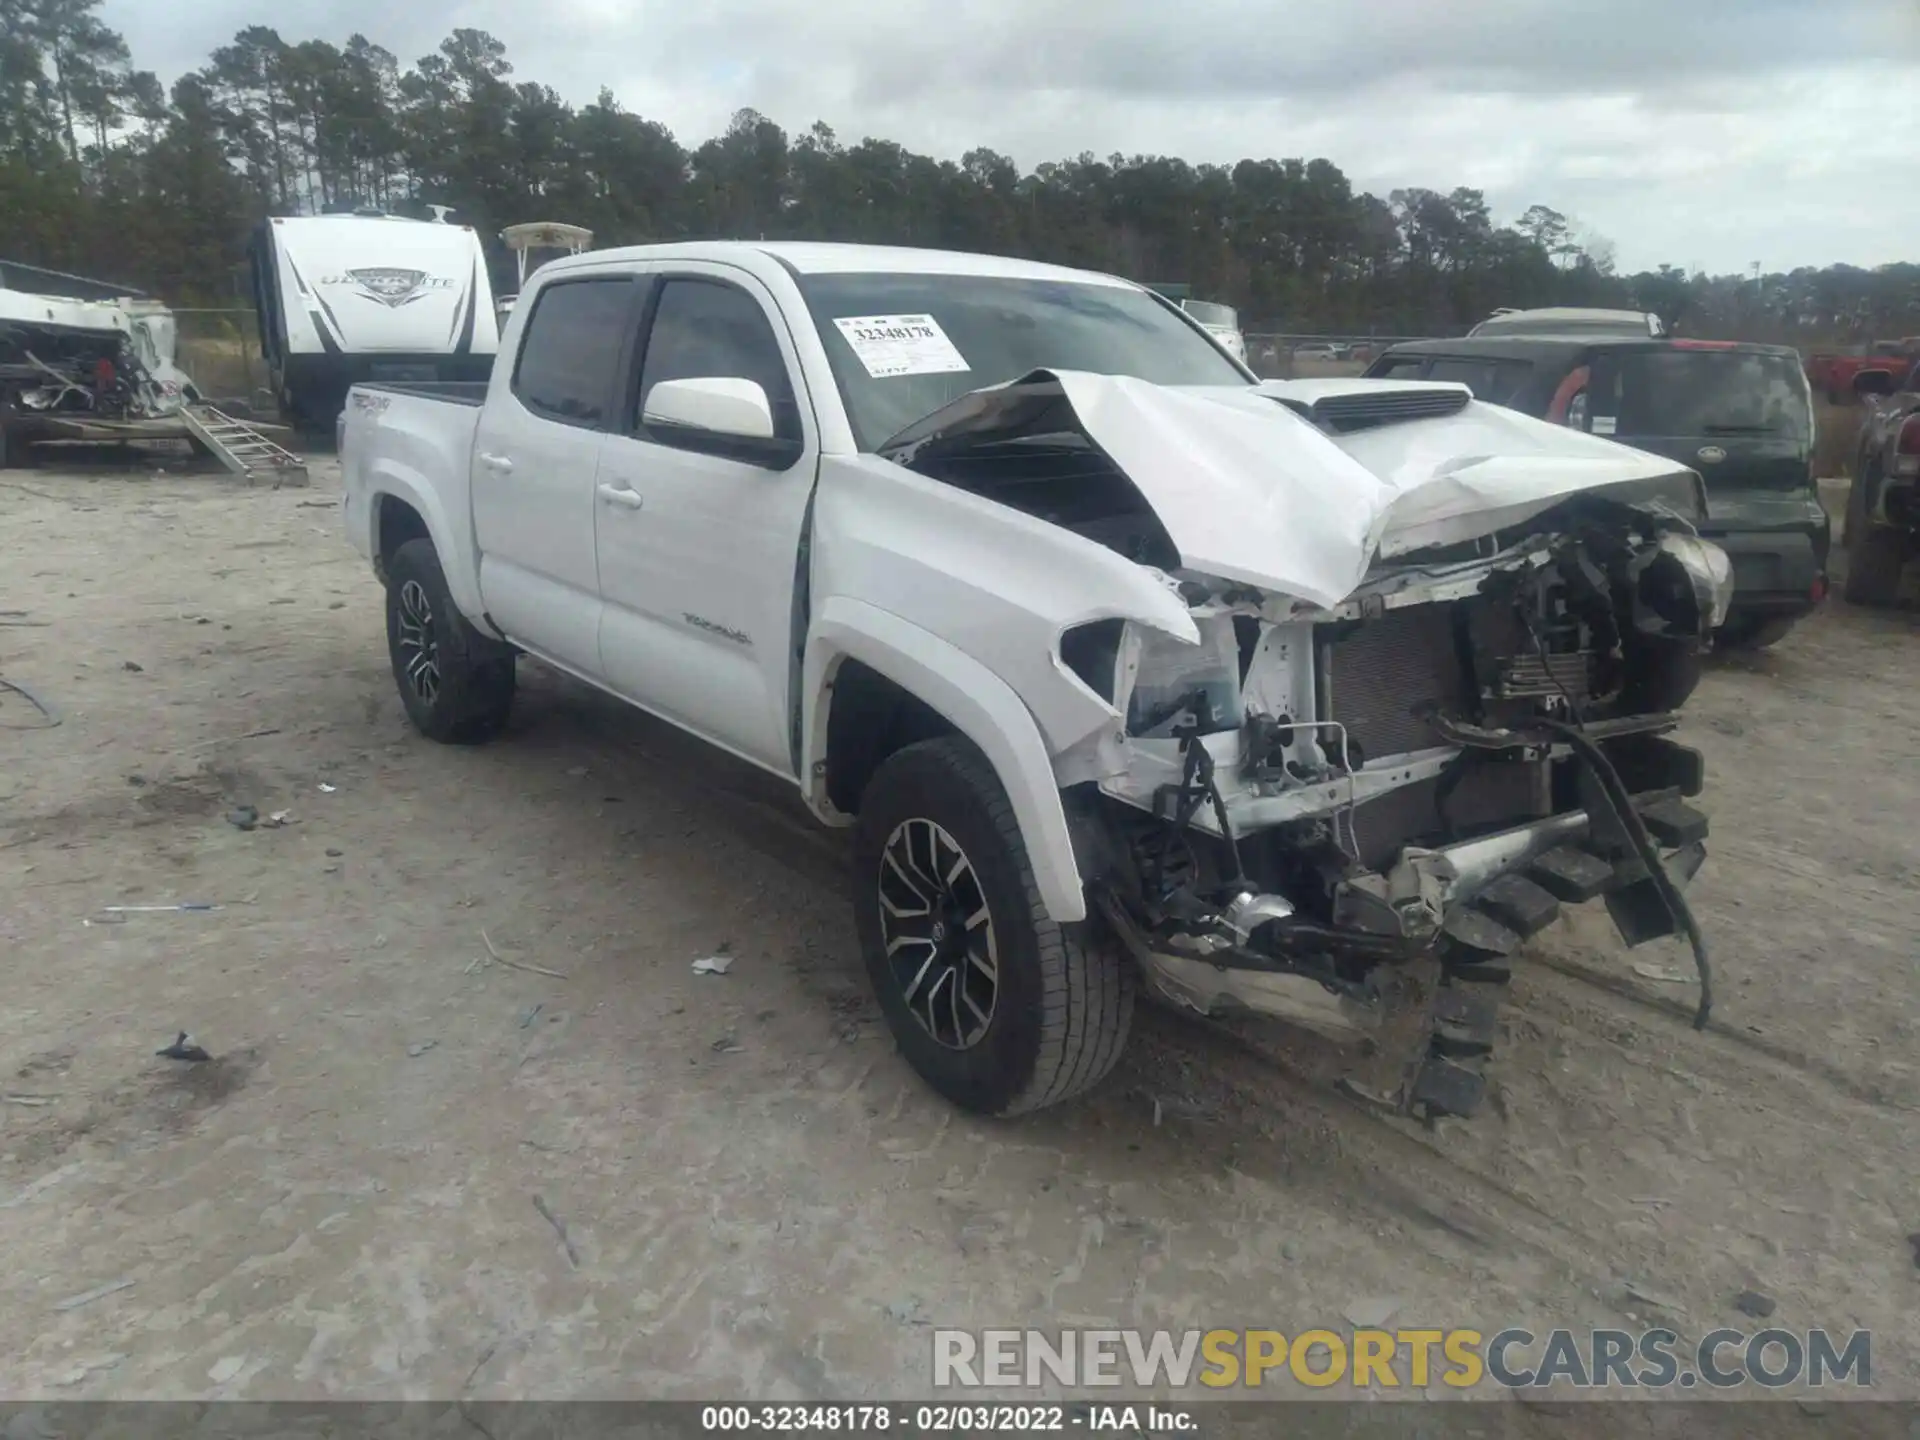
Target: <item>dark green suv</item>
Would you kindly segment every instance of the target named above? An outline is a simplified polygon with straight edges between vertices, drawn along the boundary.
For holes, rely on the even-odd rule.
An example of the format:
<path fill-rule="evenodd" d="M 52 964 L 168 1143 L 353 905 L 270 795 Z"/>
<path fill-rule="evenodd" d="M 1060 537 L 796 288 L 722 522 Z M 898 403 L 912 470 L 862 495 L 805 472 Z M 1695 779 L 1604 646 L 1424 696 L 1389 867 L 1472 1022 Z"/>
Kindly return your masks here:
<path fill-rule="evenodd" d="M 1534 336 L 1486 337 L 1401 343 L 1385 352 L 1366 370 L 1366 376 L 1464 382 L 1477 398 L 1678 460 L 1704 477 L 1710 514 L 1702 530 L 1731 556 L 1737 585 L 1731 612 L 1717 638 L 1722 645 L 1758 647 L 1776 643 L 1826 596 L 1831 523 L 1817 496 L 1811 464 L 1814 440 L 1813 398 L 1798 354 L 1792 348 L 1721 341 Z"/>

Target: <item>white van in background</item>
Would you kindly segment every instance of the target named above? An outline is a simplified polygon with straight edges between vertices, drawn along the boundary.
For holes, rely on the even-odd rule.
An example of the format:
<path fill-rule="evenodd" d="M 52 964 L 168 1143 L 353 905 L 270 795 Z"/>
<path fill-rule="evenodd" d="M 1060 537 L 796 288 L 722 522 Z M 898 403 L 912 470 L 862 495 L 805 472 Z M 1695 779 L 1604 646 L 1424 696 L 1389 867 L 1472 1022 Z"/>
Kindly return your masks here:
<path fill-rule="evenodd" d="M 1219 303 L 1187 299 L 1179 302 L 1182 309 L 1220 343 L 1232 356 L 1243 364 L 1247 363 L 1247 350 L 1236 312 L 1232 307 Z"/>
<path fill-rule="evenodd" d="M 350 214 L 269 218 L 255 233 L 250 256 L 262 348 L 277 399 L 291 422 L 301 429 L 330 430 L 351 385 L 363 381 L 454 381 L 487 379 L 499 340 L 488 266 L 477 233 L 469 226 L 362 211 Z"/>

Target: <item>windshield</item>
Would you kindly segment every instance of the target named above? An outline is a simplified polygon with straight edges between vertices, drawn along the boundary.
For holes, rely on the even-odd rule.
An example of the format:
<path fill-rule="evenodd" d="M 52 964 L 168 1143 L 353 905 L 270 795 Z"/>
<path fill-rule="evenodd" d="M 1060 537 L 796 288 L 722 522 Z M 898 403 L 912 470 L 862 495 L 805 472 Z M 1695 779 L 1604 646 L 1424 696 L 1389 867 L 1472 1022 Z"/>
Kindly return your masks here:
<path fill-rule="evenodd" d="M 1792 356 L 1719 350 L 1645 350 L 1616 354 L 1618 431 L 1621 435 L 1699 437 L 1714 435 L 1765 434 L 1807 439 L 1811 428 L 1810 394 L 1800 364 Z M 1605 413 L 1606 405 L 1594 404 L 1594 413 Z"/>
<path fill-rule="evenodd" d="M 860 448 L 872 452 L 903 429 L 969 392 L 1015 380 L 1037 369 L 1072 370 L 1133 377 L 1164 385 L 1245 385 L 1251 382 L 1217 345 L 1146 292 L 1115 285 L 960 275 L 883 273 L 802 275 L 799 285 L 813 315 Z"/>
<path fill-rule="evenodd" d="M 1187 301 L 1182 307 L 1197 322 L 1208 327 L 1237 328 L 1237 315 L 1232 307 L 1213 302 Z"/>

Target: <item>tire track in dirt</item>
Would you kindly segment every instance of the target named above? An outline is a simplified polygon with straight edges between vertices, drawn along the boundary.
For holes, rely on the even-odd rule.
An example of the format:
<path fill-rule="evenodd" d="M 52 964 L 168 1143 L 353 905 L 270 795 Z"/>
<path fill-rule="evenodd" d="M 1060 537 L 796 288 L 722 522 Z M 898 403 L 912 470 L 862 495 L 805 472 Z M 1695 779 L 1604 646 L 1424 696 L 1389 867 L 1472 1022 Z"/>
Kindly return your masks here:
<path fill-rule="evenodd" d="M 1540 983 L 1543 972 L 1593 993 L 1623 1002 L 1637 1012 L 1647 1012 L 1678 1024 L 1681 1030 L 1701 1043 L 1698 1053 L 1721 1058 L 1731 1065 L 1754 1064 L 1763 1059 L 1799 1073 L 1807 1082 L 1818 1082 L 1850 1101 L 1870 1107 L 1906 1113 L 1920 1113 L 1920 1106 L 1888 1093 L 1881 1085 L 1850 1072 L 1836 1063 L 1718 1019 L 1711 1019 L 1705 1032 L 1693 1030 L 1694 1005 L 1647 992 L 1627 976 L 1610 974 L 1558 956 L 1537 953 L 1527 956 L 1527 963 L 1535 968 L 1535 1000 L 1543 1001 L 1553 994 L 1553 982 Z M 1745 1076 L 1750 1083 L 1779 1074 L 1774 1067 L 1762 1067 L 1764 1074 Z M 1748 1053 L 1744 1058 L 1726 1054 L 1728 1050 Z"/>
<path fill-rule="evenodd" d="M 1547 1207 L 1495 1175 L 1467 1163 L 1411 1120 L 1384 1113 L 1327 1085 L 1308 1059 L 1316 1039 L 1273 1031 L 1262 1035 L 1154 1007 L 1136 1019 L 1137 1069 L 1147 1073 L 1178 1070 L 1182 1059 L 1205 1067 L 1203 1086 L 1223 1095 L 1213 1103 L 1221 1112 L 1238 1114 L 1240 1123 L 1283 1148 L 1293 1135 L 1330 1135 L 1309 1182 L 1332 1195 L 1456 1244 L 1463 1259 L 1482 1265 L 1517 1260 L 1543 1264 L 1583 1289 L 1599 1286 L 1610 1278 L 1592 1264 L 1598 1237 L 1578 1222 Z M 1440 1136 L 1451 1135 L 1459 1122 L 1443 1122 Z"/>

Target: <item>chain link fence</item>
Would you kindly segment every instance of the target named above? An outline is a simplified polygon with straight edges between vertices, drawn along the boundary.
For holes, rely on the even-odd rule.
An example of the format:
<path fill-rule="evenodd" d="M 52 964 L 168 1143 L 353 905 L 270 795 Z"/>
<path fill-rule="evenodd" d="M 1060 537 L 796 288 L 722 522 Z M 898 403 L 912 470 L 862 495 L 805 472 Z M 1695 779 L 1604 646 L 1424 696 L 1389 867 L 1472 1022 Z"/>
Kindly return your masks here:
<path fill-rule="evenodd" d="M 1371 361 L 1392 345 L 1433 336 L 1269 333 L 1247 333 L 1245 338 L 1250 366 L 1264 378 L 1279 379 L 1349 377 L 1360 375 Z"/>
<path fill-rule="evenodd" d="M 173 309 L 177 327 L 177 365 L 190 376 L 202 394 L 214 400 L 243 400 L 255 408 L 273 409 L 269 373 L 261 351 L 257 314 L 250 308 Z"/>

